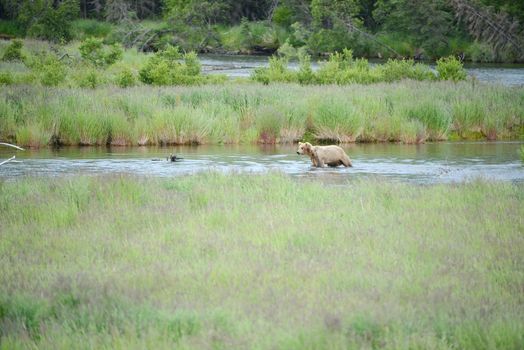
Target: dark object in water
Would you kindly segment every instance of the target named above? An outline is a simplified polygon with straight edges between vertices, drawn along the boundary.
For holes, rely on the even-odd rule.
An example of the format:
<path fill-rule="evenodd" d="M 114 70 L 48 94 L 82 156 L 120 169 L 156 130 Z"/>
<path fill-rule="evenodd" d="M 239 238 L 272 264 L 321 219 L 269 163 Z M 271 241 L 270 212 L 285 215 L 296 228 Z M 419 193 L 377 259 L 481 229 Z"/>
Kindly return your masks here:
<path fill-rule="evenodd" d="M 171 154 L 167 159 L 168 161 L 175 162 L 180 160 L 184 158 L 182 158 L 175 155 L 176 154 Z"/>

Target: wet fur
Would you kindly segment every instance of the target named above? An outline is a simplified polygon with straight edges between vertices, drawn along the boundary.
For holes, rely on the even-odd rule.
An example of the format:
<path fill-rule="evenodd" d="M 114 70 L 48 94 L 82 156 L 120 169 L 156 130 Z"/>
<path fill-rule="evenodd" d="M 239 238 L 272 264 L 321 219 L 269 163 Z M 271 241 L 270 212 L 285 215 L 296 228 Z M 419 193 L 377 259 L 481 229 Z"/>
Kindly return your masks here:
<path fill-rule="evenodd" d="M 303 143 L 299 142 L 299 147 L 296 154 L 304 154 L 309 156 L 312 162 L 313 166 L 318 167 L 322 167 L 326 166 L 335 167 L 342 165 L 346 167 L 352 167 L 352 163 L 350 159 L 345 152 L 341 147 L 335 145 L 323 146 L 312 146 L 309 142 Z"/>

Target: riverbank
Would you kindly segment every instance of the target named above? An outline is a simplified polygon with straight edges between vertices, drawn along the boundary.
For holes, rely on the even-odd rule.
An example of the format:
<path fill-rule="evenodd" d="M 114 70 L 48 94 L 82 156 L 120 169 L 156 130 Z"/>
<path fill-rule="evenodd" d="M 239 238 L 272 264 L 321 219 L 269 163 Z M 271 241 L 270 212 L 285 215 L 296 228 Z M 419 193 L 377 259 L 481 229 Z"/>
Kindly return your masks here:
<path fill-rule="evenodd" d="M 524 89 L 471 83 L 431 82 L 402 81 L 398 83 L 342 86 L 313 86 L 303 87 L 292 84 L 278 84 L 267 86 L 252 83 L 189 87 L 156 87 L 76 89 L 24 86 L 7 86 L 0 93 L 0 109 L 5 117 L 0 119 L 0 139 L 35 148 L 50 145 L 163 145 L 190 144 L 289 143 L 304 140 L 319 142 L 388 142 L 419 143 L 429 140 L 464 139 L 498 139 L 523 137 Z"/>
<path fill-rule="evenodd" d="M 0 256 L 0 336 L 3 347 L 70 348 L 82 344 L 89 348 L 239 348 L 325 349 L 360 348 L 519 349 L 524 343 L 524 302 L 520 288 L 522 281 L 522 200 L 524 189 L 521 184 L 474 182 L 457 185 L 420 186 L 378 181 L 357 181 L 342 189 L 307 181 L 294 181 L 283 175 L 223 175 L 210 173 L 166 180 L 122 177 L 84 177 L 48 179 L 25 178 L 0 184 L 1 231 Z"/>

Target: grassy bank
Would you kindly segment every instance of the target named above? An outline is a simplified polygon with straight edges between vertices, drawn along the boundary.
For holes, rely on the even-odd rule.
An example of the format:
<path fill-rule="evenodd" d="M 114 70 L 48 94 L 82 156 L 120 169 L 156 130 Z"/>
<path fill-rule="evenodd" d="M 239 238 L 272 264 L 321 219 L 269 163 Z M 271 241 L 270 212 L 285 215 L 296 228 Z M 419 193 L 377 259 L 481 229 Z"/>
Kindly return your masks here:
<path fill-rule="evenodd" d="M 309 182 L 297 182 L 280 175 L 250 176 L 202 175 L 166 180 L 107 177 L 85 177 L 53 180 L 28 179 L 0 184 L 1 231 L 0 250 L 0 343 L 3 348 L 165 348 L 314 349 L 370 348 L 479 349 L 520 349 L 524 346 L 523 249 L 524 188 L 520 185 L 476 182 L 454 186 L 419 187 L 376 181 L 354 182 L 343 190 Z"/>
<path fill-rule="evenodd" d="M 154 87 L 82 89 L 69 89 L 26 86 L 10 86 L 0 90 L 0 139 L 26 146 L 38 147 L 52 144 L 69 145 L 150 145 L 223 143 L 278 143 L 293 142 L 301 139 L 334 142 L 382 142 L 386 141 L 416 143 L 428 140 L 523 138 L 524 89 L 466 83 L 404 81 L 399 83 L 367 85 L 308 87 L 280 84 L 265 86 L 257 84 L 230 84 L 215 86 L 159 88 Z"/>

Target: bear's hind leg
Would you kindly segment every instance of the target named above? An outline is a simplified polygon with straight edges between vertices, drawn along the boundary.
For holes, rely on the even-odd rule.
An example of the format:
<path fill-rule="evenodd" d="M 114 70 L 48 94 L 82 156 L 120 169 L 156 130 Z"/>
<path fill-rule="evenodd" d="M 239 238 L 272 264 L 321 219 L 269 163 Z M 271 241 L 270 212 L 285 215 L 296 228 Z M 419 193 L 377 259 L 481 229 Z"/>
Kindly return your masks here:
<path fill-rule="evenodd" d="M 344 159 L 341 161 L 344 166 L 347 167 L 352 167 L 352 163 L 349 157 L 347 156 L 346 155 L 345 159 Z"/>

